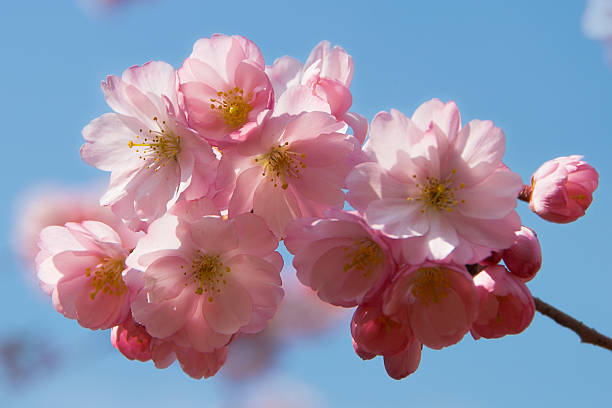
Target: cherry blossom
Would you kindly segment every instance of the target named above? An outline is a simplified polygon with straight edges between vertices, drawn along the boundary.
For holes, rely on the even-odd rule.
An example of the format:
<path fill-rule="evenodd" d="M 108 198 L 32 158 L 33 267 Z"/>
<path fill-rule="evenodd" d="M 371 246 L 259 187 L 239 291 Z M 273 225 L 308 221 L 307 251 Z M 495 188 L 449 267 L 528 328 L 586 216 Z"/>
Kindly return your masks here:
<path fill-rule="evenodd" d="M 187 58 L 178 72 L 180 80 L 180 89 L 183 94 L 190 126 L 215 145 L 225 145 L 245 140 L 256 130 L 268 111 L 272 109 L 274 104 L 274 92 L 269 79 L 265 72 L 265 62 L 259 49 L 252 41 L 240 36 L 228 36 L 216 34 L 209 38 L 202 38 L 195 43 L 192 54 Z"/>
<path fill-rule="evenodd" d="M 53 226 L 44 228 L 40 235 L 39 245 L 41 250 L 36 259 L 37 273 L 42 289 L 51 296 L 56 310 L 68 318 L 76 319 L 81 326 L 92 329 L 107 329 L 124 321 L 129 315 L 131 301 L 139 287 L 136 271 L 127 268 L 125 260 L 132 248 L 124 246 L 130 239 L 123 240 L 112 228 L 100 222 L 94 221 L 85 221 L 81 223 L 66 223 L 65 227 Z"/>
<path fill-rule="evenodd" d="M 229 217 L 251 211 L 265 219 L 271 230 L 279 237 L 285 237 L 285 229 L 289 222 L 299 218 L 321 216 L 326 209 L 333 208 L 341 209 L 344 202 L 344 180 L 352 166 L 348 157 L 360 143 L 355 138 L 344 133 L 346 125 L 328 114 L 321 112 L 308 112 L 296 116 L 284 115 L 268 120 L 257 137 L 250 140 L 225 153 L 222 157 L 218 175 L 233 191 L 229 204 Z M 228 181 L 233 180 L 234 174 L 237 174 L 235 186 Z"/>
<path fill-rule="evenodd" d="M 478 315 L 472 327 L 472 334 L 476 337 L 496 338 L 511 334 L 517 334 L 523 331 L 532 321 L 535 311 L 535 306 L 532 296 L 525 284 L 512 274 L 507 271 L 503 266 L 491 266 L 484 270 L 474 277 L 474 282 L 479 298 Z"/>
<path fill-rule="evenodd" d="M 210 146 L 194 132 L 187 127 L 184 113 L 179 106 L 176 73 L 169 64 L 154 61 L 140 67 L 134 66 L 124 72 L 122 78 L 110 75 L 102 86 L 108 105 L 118 113 L 107 113 L 89 123 L 82 131 L 86 142 L 81 149 L 81 156 L 86 163 L 111 173 L 109 188 L 100 200 L 100 205 L 110 205 L 114 213 L 128 222 L 133 229 L 146 229 L 146 224 L 162 216 L 180 197 L 191 200 L 214 194 L 214 183 L 218 161 Z"/>
<path fill-rule="evenodd" d="M 298 277 L 302 283 L 316 291 L 321 299 L 335 305 L 350 307 L 363 302 L 377 292 L 394 271 L 396 267 L 387 244 L 356 214 L 337 211 L 328 211 L 325 218 L 305 218 L 294 221 L 288 228 L 285 243 L 288 250 L 295 255 L 293 262 Z"/>
<path fill-rule="evenodd" d="M 582 160 L 582 156 L 575 155 L 566 157 L 561 157 L 545 162 L 533 175 L 531 179 L 531 195 L 529 201 L 529 206 L 534 212 L 547 221 L 559 223 L 567 223 L 572 222 L 584 215 L 586 210 L 592 202 L 592 194 L 597 189 L 599 176 L 594 168 Z"/>
<path fill-rule="evenodd" d="M 311 52 L 304 65 L 293 57 L 285 56 L 276 60 L 272 66 L 266 66 L 266 72 L 271 80 L 278 103 L 276 113 L 299 113 L 303 111 L 324 111 L 330 113 L 340 120 L 344 121 L 353 129 L 355 137 L 362 143 L 365 139 L 367 131 L 367 120 L 359 114 L 348 111 L 352 103 L 352 96 L 349 89 L 354 74 L 354 65 L 352 57 L 340 46 L 331 47 L 329 41 L 321 41 Z"/>
<path fill-rule="evenodd" d="M 142 272 L 143 287 L 132 304 L 132 311 L 135 321 L 144 326 L 149 334 L 159 339 L 170 339 L 179 346 L 202 352 L 211 352 L 227 345 L 237 332 L 253 333 L 262 330 L 274 314 L 283 295 L 280 277 L 282 258 L 275 250 L 278 243 L 261 218 L 252 214 L 243 214 L 230 220 L 215 216 L 197 218 L 169 213 L 150 225 L 148 233 L 138 244 L 128 259 L 127 264 Z"/>
<path fill-rule="evenodd" d="M 400 239 L 401 256 L 407 263 L 418 264 L 426 259 L 438 261 L 453 261 L 462 264 L 475 263 L 488 256 L 492 251 L 509 247 L 514 240 L 514 234 L 520 227 L 520 219 L 515 210 L 517 196 L 522 186 L 520 177 L 508 169 L 501 161 L 504 153 L 504 133 L 489 121 L 474 120 L 461 127 L 458 109 L 453 102 L 445 104 L 438 100 L 433 100 L 419 106 L 411 120 L 396 110 L 380 113 L 374 118 L 366 151 L 374 161 L 357 165 L 347 178 L 348 202 L 361 213 L 371 227 L 394 239 Z"/>
<path fill-rule="evenodd" d="M 395 319 L 410 328 L 418 341 L 431 348 L 438 349 L 458 343 L 469 330 L 476 317 L 477 311 L 477 298 L 475 288 L 470 276 L 464 268 L 452 265 L 425 264 L 418 266 L 408 267 L 401 271 L 387 291 L 384 298 L 383 313 Z"/>

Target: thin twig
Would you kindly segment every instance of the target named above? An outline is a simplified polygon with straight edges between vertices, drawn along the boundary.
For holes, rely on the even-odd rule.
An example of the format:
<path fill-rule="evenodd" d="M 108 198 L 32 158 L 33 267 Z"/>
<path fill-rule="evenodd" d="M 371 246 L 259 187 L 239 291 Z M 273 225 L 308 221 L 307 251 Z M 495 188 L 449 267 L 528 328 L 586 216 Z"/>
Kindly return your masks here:
<path fill-rule="evenodd" d="M 536 310 L 542 314 L 550 318 L 560 325 L 574 331 L 580 338 L 581 342 L 595 345 L 612 351 L 612 339 L 587 326 L 581 322 L 552 306 L 536 297 L 533 297 L 536 306 Z"/>

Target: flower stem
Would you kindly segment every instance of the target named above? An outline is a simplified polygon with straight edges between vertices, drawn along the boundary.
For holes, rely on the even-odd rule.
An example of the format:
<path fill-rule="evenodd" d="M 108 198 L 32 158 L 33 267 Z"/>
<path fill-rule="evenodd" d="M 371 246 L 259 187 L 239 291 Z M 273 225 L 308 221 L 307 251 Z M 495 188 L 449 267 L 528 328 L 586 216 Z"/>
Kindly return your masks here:
<path fill-rule="evenodd" d="M 579 337 L 582 343 L 592 344 L 612 351 L 612 338 L 608 337 L 589 327 L 572 317 L 547 303 L 536 297 L 533 297 L 536 306 L 536 310 L 540 313 L 550 318 L 560 325 L 574 331 Z"/>

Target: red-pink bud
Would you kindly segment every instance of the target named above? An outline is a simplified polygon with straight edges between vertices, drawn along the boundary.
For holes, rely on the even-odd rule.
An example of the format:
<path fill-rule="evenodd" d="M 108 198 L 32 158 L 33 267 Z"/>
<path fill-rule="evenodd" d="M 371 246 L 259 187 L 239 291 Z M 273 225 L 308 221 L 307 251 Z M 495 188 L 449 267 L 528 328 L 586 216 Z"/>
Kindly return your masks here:
<path fill-rule="evenodd" d="M 356 309 L 351 322 L 351 332 L 355 346 L 355 350 L 360 357 L 374 355 L 389 355 L 397 353 L 403 350 L 410 340 L 411 335 L 410 330 L 395 320 L 383 314 L 380 305 L 361 305 Z"/>
<path fill-rule="evenodd" d="M 516 232 L 516 239 L 510 248 L 503 251 L 503 259 L 506 266 L 510 272 L 525 282 L 531 280 L 536 274 L 540 268 L 542 263 L 542 257 L 541 248 L 536 233 L 528 227 L 522 226 L 520 231 Z"/>
<path fill-rule="evenodd" d="M 592 201 L 592 194 L 598 185 L 598 173 L 593 167 L 581 160 L 582 156 L 574 155 L 567 157 L 560 157 L 544 163 L 533 175 L 531 180 L 532 190 L 529 206 L 538 215 L 548 221 L 559 223 L 566 223 L 571 222 L 584 215 L 586 210 Z"/>
<path fill-rule="evenodd" d="M 134 322 L 130 316 L 126 321 L 119 325 L 112 328 L 111 333 L 111 343 L 116 348 L 126 357 L 131 360 L 147 361 L 152 358 L 151 347 L 151 337 L 146 331 L 144 327 Z"/>
<path fill-rule="evenodd" d="M 406 346 L 404 350 L 393 355 L 384 355 L 384 362 L 385 368 L 389 376 L 397 380 L 399 380 L 415 372 L 420 364 L 422 345 L 418 340 L 412 338 L 412 341 Z"/>
<path fill-rule="evenodd" d="M 480 272 L 474 279 L 479 299 L 478 315 L 471 329 L 473 337 L 498 338 L 510 334 L 518 334 L 527 328 L 531 322 L 535 313 L 535 305 L 530 292 L 523 282 L 509 272 L 502 266 L 492 266 Z"/>

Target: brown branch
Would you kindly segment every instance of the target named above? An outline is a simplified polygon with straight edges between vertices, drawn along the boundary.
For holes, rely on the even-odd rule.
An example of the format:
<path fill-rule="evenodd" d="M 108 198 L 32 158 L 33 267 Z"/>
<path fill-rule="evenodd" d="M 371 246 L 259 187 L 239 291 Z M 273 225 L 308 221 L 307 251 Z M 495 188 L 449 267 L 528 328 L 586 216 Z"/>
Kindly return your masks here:
<path fill-rule="evenodd" d="M 586 343 L 595 345 L 612 351 L 612 339 L 587 326 L 581 322 L 536 297 L 533 297 L 536 306 L 536 310 L 542 314 L 550 318 L 560 325 L 574 331 L 579 337 L 582 343 Z"/>

